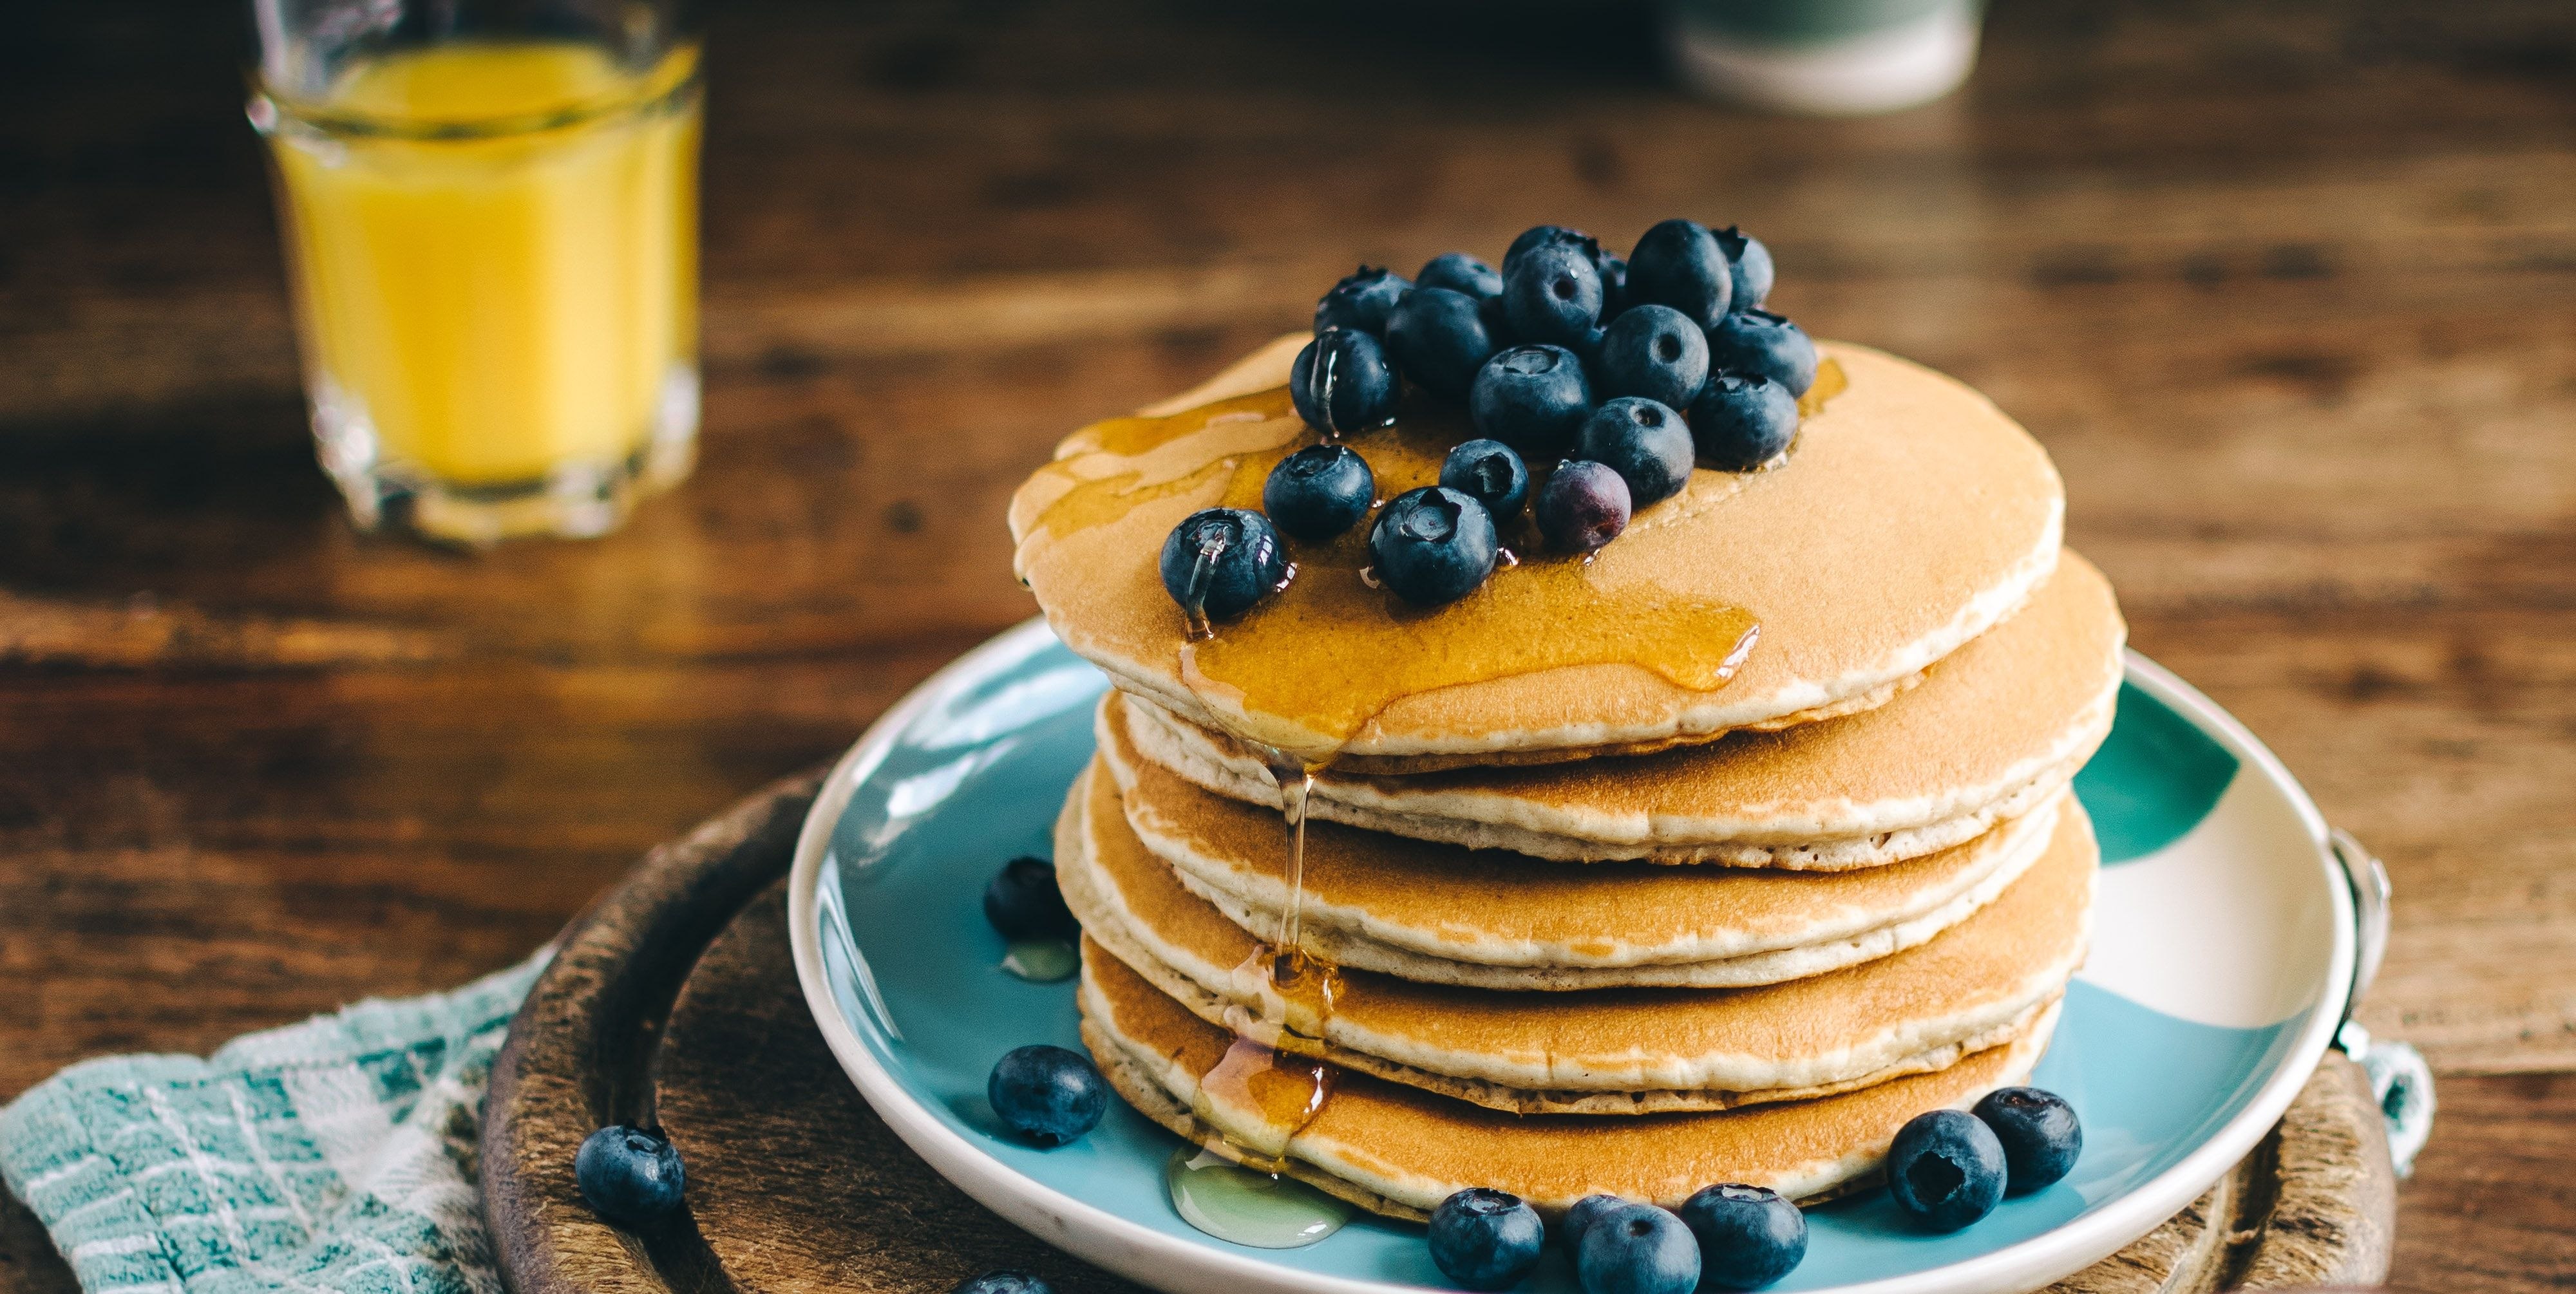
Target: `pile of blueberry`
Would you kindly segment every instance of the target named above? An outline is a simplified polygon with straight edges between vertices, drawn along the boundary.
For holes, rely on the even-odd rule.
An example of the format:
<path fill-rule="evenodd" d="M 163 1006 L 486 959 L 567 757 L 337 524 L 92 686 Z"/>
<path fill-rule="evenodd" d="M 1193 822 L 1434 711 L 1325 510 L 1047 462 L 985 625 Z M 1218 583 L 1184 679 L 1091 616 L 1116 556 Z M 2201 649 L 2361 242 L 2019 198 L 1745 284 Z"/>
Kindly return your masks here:
<path fill-rule="evenodd" d="M 1808 1226 L 1800 1209 L 1770 1189 L 1725 1183 L 1704 1188 L 1674 1210 L 1594 1194 L 1575 1203 L 1557 1230 L 1584 1294 L 1689 1294 L 1697 1289 L 1752 1290 L 1777 1282 L 1800 1264 L 1808 1247 Z M 2039 1089 L 2013 1086 L 1990 1093 L 1970 1112 L 1935 1110 L 1914 1118 L 1895 1136 L 1886 1164 L 1890 1196 L 1900 1210 L 1926 1229 L 1953 1232 L 1986 1216 L 2005 1195 L 2032 1192 L 2064 1178 L 2081 1151 L 2082 1135 L 2075 1113 L 2062 1098 Z M 1547 1235 L 1539 1214 L 1518 1196 L 1479 1187 L 1451 1195 L 1432 1215 L 1427 1241 L 1434 1263 L 1459 1288 L 1500 1291 L 1520 1282 L 1538 1263 Z"/>
<path fill-rule="evenodd" d="M 1316 338 L 1297 355 L 1289 389 L 1298 414 L 1327 438 L 1282 460 L 1265 484 L 1262 512 L 1219 508 L 1194 513 L 1171 533 L 1161 553 L 1160 574 L 1175 600 L 1215 621 L 1235 617 L 1284 584 L 1290 574 L 1283 535 L 1316 543 L 1345 533 L 1375 506 L 1370 466 L 1338 437 L 1391 421 L 1404 383 L 1465 405 L 1477 435 L 1448 454 L 1438 481 L 1385 502 L 1368 537 L 1377 580 L 1415 605 L 1442 606 L 1477 589 L 1501 561 L 1505 533 L 1527 507 L 1541 542 L 1556 552 L 1587 554 L 1619 536 L 1634 510 L 1679 492 L 1696 464 L 1738 473 L 1760 467 L 1786 450 L 1819 362 L 1813 342 L 1791 321 L 1761 308 L 1774 279 L 1772 257 L 1758 239 L 1676 218 L 1651 227 L 1624 260 L 1576 229 L 1543 224 L 1514 239 L 1499 270 L 1461 251 L 1433 258 L 1414 280 L 1364 265 L 1322 297 L 1315 314 Z"/>

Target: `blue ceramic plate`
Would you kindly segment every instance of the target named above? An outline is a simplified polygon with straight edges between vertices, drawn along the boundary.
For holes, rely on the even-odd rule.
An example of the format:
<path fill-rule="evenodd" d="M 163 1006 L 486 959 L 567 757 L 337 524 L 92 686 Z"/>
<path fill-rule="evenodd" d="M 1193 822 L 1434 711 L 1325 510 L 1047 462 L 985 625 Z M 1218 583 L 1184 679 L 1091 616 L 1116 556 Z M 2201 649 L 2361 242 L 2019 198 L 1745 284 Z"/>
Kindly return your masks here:
<path fill-rule="evenodd" d="M 1106 681 L 1032 620 L 953 663 L 886 714 L 836 767 L 803 828 L 791 884 L 793 949 L 805 995 L 838 1059 L 885 1121 L 933 1166 L 985 1205 L 1063 1249 L 1161 1290 L 1349 1294 L 1390 1285 L 1442 1286 L 1416 1226 L 1363 1218 L 1303 1250 L 1248 1249 L 1197 1232 L 1172 1210 L 1162 1174 L 1179 1141 L 1121 1104 L 1081 1143 L 1038 1151 L 1002 1136 L 983 1095 L 989 1068 L 1004 1051 L 1035 1041 L 1079 1048 L 1073 984 L 1029 984 L 998 969 L 1005 950 L 980 913 L 980 888 L 1006 858 L 1051 852 L 1050 828 L 1066 789 L 1092 753 L 1091 710 Z M 2075 782 L 2105 846 L 2090 964 L 2070 990 L 2061 1027 L 2033 1082 L 2069 1097 L 2084 1118 L 2087 1146 L 2074 1174 L 1956 1234 L 1929 1238 L 1903 1225 L 1880 1191 L 1813 1209 L 1810 1254 L 1781 1290 L 1995 1291 L 2034 1288 L 2087 1266 L 2158 1226 L 2234 1165 L 2280 1117 L 2339 1025 L 2354 968 L 2353 901 L 2310 800 L 2270 753 L 2213 703 L 2148 661 L 2132 656 L 2113 735 Z M 1527 1287 L 1546 1294 L 1573 1289 L 1565 1265 L 1552 1256 Z"/>

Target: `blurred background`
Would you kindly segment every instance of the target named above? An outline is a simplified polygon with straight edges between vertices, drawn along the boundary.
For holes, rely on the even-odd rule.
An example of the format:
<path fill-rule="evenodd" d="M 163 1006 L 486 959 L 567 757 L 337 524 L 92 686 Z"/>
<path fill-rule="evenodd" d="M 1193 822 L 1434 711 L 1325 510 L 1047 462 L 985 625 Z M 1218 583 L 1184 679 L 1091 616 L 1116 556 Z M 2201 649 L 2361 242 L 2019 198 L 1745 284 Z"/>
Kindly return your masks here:
<path fill-rule="evenodd" d="M 1676 89 L 1657 11 L 1640 5 L 735 0 L 706 8 L 701 435 L 696 475 L 603 540 L 528 540 L 477 553 L 358 532 L 314 458 L 264 147 L 242 116 L 253 42 L 238 4 L 131 0 L 21 7 L 0 50 L 0 985 L 0 1099 L 98 1051 L 190 1050 L 365 995 L 436 989 L 518 960 L 645 849 L 771 778 L 826 760 L 931 668 L 1034 609 L 1011 578 L 1003 501 L 1064 432 L 1174 391 L 1309 317 L 1315 297 L 1359 261 L 1409 269 L 1451 248 L 1497 259 L 1514 231 L 1542 220 L 1588 228 L 1618 248 L 1667 215 L 1744 225 L 1776 253 L 1779 307 L 1813 333 L 1897 350 L 1976 384 L 2042 438 L 2068 479 L 2070 540 L 2112 575 L 2141 648 L 2234 709 L 2396 873 L 2399 930 L 2367 1023 L 2422 1047 L 2442 1077 L 2443 1124 L 2403 1200 L 2397 1280 L 2432 1290 L 2523 1290 L 2575 1285 L 2576 842 L 2576 298 L 2576 12 L 2562 0 L 2001 0 L 1967 87 L 1926 106 L 1864 119 L 1767 116 Z M 42 1239 L 15 1204 L 0 1204 L 0 1283 L 46 1281 Z"/>

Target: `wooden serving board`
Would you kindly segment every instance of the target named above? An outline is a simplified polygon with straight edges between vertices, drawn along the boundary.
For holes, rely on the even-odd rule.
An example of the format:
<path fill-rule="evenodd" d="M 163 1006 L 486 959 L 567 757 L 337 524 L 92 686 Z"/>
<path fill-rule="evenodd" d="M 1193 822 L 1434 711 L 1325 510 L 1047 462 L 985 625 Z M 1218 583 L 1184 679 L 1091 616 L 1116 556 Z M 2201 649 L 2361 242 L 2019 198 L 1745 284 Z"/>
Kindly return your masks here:
<path fill-rule="evenodd" d="M 500 1264 L 517 1294 L 630 1294 L 848 1290 L 938 1294 L 975 1273 L 1006 1266 L 1038 1272 L 1066 1292 L 1134 1290 L 1128 1282 L 1079 1262 L 995 1216 L 929 1170 L 871 1111 L 834 1061 L 810 1017 L 789 959 L 783 883 L 796 833 L 820 778 L 809 774 L 776 784 L 653 853 L 564 933 L 557 956 L 530 994 L 495 1065 L 481 1136 L 482 1195 Z M 2377 1284 L 2386 1274 L 2395 1205 L 2383 1126 L 2357 1065 L 2331 1053 L 2275 1132 L 2226 1178 L 2154 1233 L 2055 1288 L 2074 1294 L 2145 1294 Z M 571 1168 L 578 1143 L 603 1123 L 659 1121 L 680 1148 L 688 1171 L 687 1216 L 661 1233 L 641 1239 L 601 1223 L 578 1198 Z"/>

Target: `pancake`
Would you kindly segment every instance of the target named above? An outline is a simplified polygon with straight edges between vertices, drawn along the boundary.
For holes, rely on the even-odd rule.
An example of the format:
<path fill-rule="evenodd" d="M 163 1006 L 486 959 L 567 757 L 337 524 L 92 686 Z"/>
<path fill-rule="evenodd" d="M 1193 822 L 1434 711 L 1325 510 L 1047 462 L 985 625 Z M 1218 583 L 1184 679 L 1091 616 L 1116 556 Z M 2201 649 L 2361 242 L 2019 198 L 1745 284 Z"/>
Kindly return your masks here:
<path fill-rule="evenodd" d="M 1205 643 L 1186 643 L 1184 615 L 1162 588 L 1157 566 L 1162 541 L 1181 518 L 1207 505 L 1255 506 L 1269 466 L 1316 436 L 1296 419 L 1283 388 L 1298 338 L 1265 348 L 1168 417 L 1114 420 L 1076 433 L 1013 496 L 1014 565 L 1062 641 L 1128 688 L 1186 719 L 1314 761 L 1370 773 L 1565 759 L 1704 741 L 1730 730 L 1793 724 L 1881 704 L 1921 671 L 2018 609 L 2058 562 L 2063 486 L 2038 444 L 1978 393 L 1933 371 L 1864 347 L 1827 343 L 1813 411 L 1779 465 L 1746 475 L 1697 470 L 1681 494 L 1640 510 L 1622 538 L 1585 561 L 1527 553 L 1469 597 L 1437 611 L 1406 610 L 1363 584 L 1365 524 L 1327 544 L 1291 544 L 1299 578 Z M 1472 435 L 1458 409 L 1415 398 L 1392 425 L 1344 438 L 1370 460 L 1382 497 L 1434 478 L 1445 448 Z"/>
<path fill-rule="evenodd" d="M 1283 1124 L 1203 1083 L 1234 1043 L 1228 1031 L 1202 1021 L 1114 958 L 1087 947 L 1080 993 L 1083 1038 L 1111 1084 L 1130 1105 L 1174 1133 L 1231 1159 L 1283 1172 L 1373 1212 L 1418 1221 L 1456 1190 L 1488 1186 L 1518 1195 L 1553 1219 L 1586 1194 L 1604 1193 L 1676 1207 L 1703 1186 L 1727 1181 L 1765 1186 L 1805 1203 L 1858 1189 L 1875 1179 L 1893 1135 L 1906 1121 L 1930 1108 L 1966 1108 L 1990 1090 L 2024 1081 L 2054 1030 L 2054 1006 L 2011 1043 L 1977 1053 L 1945 1069 L 1816 1100 L 1707 1113 L 1533 1118 L 1495 1111 L 1360 1073 L 1332 1073 L 1328 1098 L 1301 1128 Z"/>
<path fill-rule="evenodd" d="M 1980 913 L 1920 947 L 1846 970 L 1759 988 L 1735 990 L 1602 989 L 1583 992 L 1515 992 L 1426 984 L 1344 967 L 1330 1015 L 1319 1019 L 1313 1003 L 1285 1000 L 1268 985 L 1264 945 L 1189 891 L 1135 841 L 1116 812 L 1092 813 L 1103 773 L 1096 764 L 1068 806 L 1058 838 L 1058 881 L 1088 937 L 1203 1020 L 1273 1043 L 1283 1021 L 1297 1050 L 1315 1050 L 1336 1065 L 1516 1113 L 1628 1114 L 1711 1109 L 1812 1097 L 1942 1068 L 2017 1035 L 2060 993 L 2082 959 L 2096 858 L 2081 808 L 2067 807 L 2043 860 Z"/>
<path fill-rule="evenodd" d="M 1666 867 L 1630 861 L 1571 866 L 1493 850 L 1475 851 L 1326 823 L 1308 825 L 1301 908 L 1305 947 L 1337 964 L 1427 981 L 1488 988 L 1576 989 L 1617 986 L 1740 987 L 1818 974 L 1919 944 L 1987 903 L 2038 857 L 2054 828 L 2054 800 L 1965 844 L 1887 867 L 1836 872 Z M 1099 752 L 1110 777 L 1092 780 L 1090 814 L 1118 814 L 1145 849 L 1175 870 L 1181 883 L 1256 936 L 1277 930 L 1287 899 L 1286 831 L 1279 812 L 1215 795 L 1137 757 L 1117 719 L 1120 703 L 1113 694 L 1100 710 Z"/>
<path fill-rule="evenodd" d="M 1403 836 L 1561 860 L 1639 859 L 1824 870 L 1877 866 L 1959 844 L 2044 801 L 2067 783 L 2108 733 L 2115 711 L 2125 630 L 2108 584 L 2088 562 L 2070 552 L 2023 610 L 1927 670 L 1922 684 L 1877 710 L 1776 733 L 1739 733 L 1709 744 L 1657 754 L 1534 768 L 1457 770 L 1401 778 L 1328 770 L 1318 775 L 1309 803 L 1310 817 Z M 1121 698 L 1126 734 L 1144 760 L 1223 795 L 1276 808 L 1278 790 L 1262 763 L 1229 738 L 1179 720 L 1140 698 Z"/>

